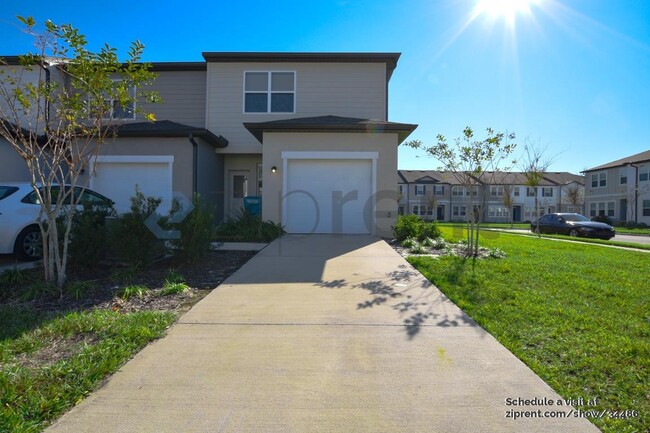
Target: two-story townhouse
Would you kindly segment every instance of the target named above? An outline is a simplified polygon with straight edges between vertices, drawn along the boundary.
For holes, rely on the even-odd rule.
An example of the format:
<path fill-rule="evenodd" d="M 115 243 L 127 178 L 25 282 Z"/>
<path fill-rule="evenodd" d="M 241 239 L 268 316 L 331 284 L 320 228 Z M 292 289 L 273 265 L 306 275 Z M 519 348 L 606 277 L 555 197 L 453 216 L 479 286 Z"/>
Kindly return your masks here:
<path fill-rule="evenodd" d="M 608 217 L 614 221 L 632 221 L 636 223 L 650 224 L 650 150 L 643 152 L 585 170 L 586 181 L 585 192 L 585 208 L 588 216 L 592 217 L 600 215 Z"/>
<path fill-rule="evenodd" d="M 451 210 L 450 206 L 451 188 L 452 183 L 449 177 L 451 173 L 433 171 L 415 170 L 399 170 L 398 173 L 399 180 L 398 184 L 399 210 L 399 214 L 415 214 L 426 220 L 438 220 L 442 221 L 449 220 Z"/>
<path fill-rule="evenodd" d="M 555 212 L 581 212 L 584 193 L 584 177 L 565 172 L 553 172 L 545 174 L 537 187 L 526 186 L 526 176 L 520 172 L 484 172 L 480 180 L 475 178 L 472 185 L 462 185 L 457 176 L 449 172 L 431 171 L 399 170 L 400 181 L 398 188 L 400 195 L 400 213 L 409 213 L 418 215 L 426 219 L 434 219 L 442 221 L 464 221 L 470 208 L 482 210 L 481 220 L 489 222 L 516 222 L 529 221 L 535 218 L 535 206 L 536 198 L 541 214 Z M 435 214 L 430 206 L 433 202 L 437 210 Z M 432 194 L 437 187 L 440 194 Z"/>
<path fill-rule="evenodd" d="M 149 124 L 129 110 L 121 110 L 118 135 L 114 142 L 102 146 L 100 155 L 90 164 L 86 173 L 90 187 L 114 199 L 119 210 L 125 210 L 136 185 L 146 194 L 163 197 L 165 204 L 170 204 L 174 193 L 179 192 L 186 196 L 196 192 L 218 207 L 219 217 L 233 216 L 242 208 L 246 197 L 262 196 L 262 218 L 283 224 L 289 233 L 370 233 L 388 236 L 397 213 L 394 186 L 397 181 L 397 147 L 418 125 L 388 122 L 388 85 L 400 55 L 396 53 L 223 53 L 205 52 L 203 62 L 153 63 L 153 70 L 159 74 L 152 89 L 159 92 L 165 103 L 148 108 L 159 120 Z M 0 180 L 20 180 L 24 173 L 13 173 Z"/>
<path fill-rule="evenodd" d="M 223 213 L 223 186 L 214 172 L 222 172 L 223 162 L 214 149 L 227 146 L 227 140 L 207 130 L 205 126 L 206 65 L 202 62 L 182 62 L 178 63 L 155 63 L 151 66 L 157 77 L 150 89 L 159 93 L 164 103 L 141 107 L 146 111 L 154 113 L 158 121 L 154 123 L 147 121 L 130 106 L 113 113 L 114 119 L 119 123 L 115 139 L 102 144 L 98 155 L 90 160 L 82 172 L 79 182 L 111 198 L 119 212 L 128 211 L 136 186 L 146 195 L 163 198 L 161 213 L 169 209 L 175 192 L 189 198 L 194 193 L 199 193 L 204 200 L 215 207 L 217 213 Z M 7 142 L 0 138 L 0 181 L 30 181 L 25 164 Z M 8 73 L 21 76 L 23 80 L 35 80 L 34 71 L 25 71 L 18 63 L 18 57 L 4 58 L 7 68 L 12 68 Z M 47 66 L 47 79 L 64 84 L 62 69 L 66 67 L 65 62 L 57 61 Z"/>

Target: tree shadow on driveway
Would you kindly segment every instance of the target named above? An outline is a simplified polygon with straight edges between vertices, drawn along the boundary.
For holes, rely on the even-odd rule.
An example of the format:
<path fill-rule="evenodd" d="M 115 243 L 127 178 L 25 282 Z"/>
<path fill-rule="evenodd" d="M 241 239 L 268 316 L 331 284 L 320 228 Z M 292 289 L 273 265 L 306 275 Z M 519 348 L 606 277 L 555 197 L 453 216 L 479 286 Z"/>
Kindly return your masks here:
<path fill-rule="evenodd" d="M 401 320 L 409 340 L 414 338 L 424 327 L 441 327 L 478 326 L 472 319 L 459 309 L 440 291 L 417 271 L 408 265 L 404 264 L 399 266 L 399 270 L 386 273 L 384 278 L 352 283 L 342 279 L 317 282 L 315 286 L 332 289 L 348 288 L 354 290 L 363 290 L 367 292 L 368 299 L 357 304 L 357 310 L 376 308 L 389 308 L 395 312 Z"/>

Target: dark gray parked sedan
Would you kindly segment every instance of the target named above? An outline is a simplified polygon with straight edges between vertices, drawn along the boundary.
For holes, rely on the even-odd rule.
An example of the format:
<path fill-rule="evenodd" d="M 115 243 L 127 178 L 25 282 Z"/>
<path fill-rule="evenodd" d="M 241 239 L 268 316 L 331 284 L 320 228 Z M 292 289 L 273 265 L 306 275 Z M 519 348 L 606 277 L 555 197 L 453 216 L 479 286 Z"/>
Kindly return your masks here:
<path fill-rule="evenodd" d="M 592 221 L 588 218 L 580 214 L 574 213 L 552 213 L 541 216 L 539 220 L 540 233 L 555 234 L 559 234 L 577 237 L 582 237 L 599 238 L 608 240 L 615 236 L 615 231 L 614 227 L 604 223 Z M 531 222 L 531 231 L 536 232 L 537 221 Z"/>

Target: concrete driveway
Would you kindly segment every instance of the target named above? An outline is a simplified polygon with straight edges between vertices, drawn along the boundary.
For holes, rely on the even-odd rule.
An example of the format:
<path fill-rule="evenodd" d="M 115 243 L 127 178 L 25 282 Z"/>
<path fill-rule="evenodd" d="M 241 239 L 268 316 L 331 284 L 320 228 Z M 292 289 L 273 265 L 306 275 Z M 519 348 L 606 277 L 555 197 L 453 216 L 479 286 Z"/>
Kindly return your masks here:
<path fill-rule="evenodd" d="M 310 432 L 599 432 L 589 421 L 569 414 L 570 407 L 556 405 L 560 397 L 531 371 L 430 284 L 382 240 L 369 236 L 293 235 L 274 241 L 180 319 L 164 338 L 148 346 L 97 391 L 54 424 L 47 432 Z M 506 418 L 508 410 L 526 411 L 535 418 Z M 506 399 L 530 400 L 524 405 L 506 405 Z M 550 412 L 560 410 L 566 418 L 551 417 Z"/>

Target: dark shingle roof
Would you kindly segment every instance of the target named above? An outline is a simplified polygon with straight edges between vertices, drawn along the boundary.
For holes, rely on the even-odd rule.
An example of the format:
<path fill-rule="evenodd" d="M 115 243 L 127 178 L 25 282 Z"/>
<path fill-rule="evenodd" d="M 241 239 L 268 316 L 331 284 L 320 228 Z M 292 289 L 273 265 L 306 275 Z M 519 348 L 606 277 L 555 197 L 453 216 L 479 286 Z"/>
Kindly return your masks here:
<path fill-rule="evenodd" d="M 376 133 L 393 132 L 398 134 L 398 138 L 400 143 L 408 137 L 418 125 L 375 120 L 333 116 L 317 116 L 319 117 L 296 118 L 272 121 L 253 123 L 248 122 L 243 124 L 255 137 L 261 144 L 263 141 L 263 132 L 363 132 Z"/>
<path fill-rule="evenodd" d="M 375 53 L 341 52 L 304 52 L 300 53 L 294 52 L 203 52 L 202 55 L 207 62 L 287 62 L 310 63 L 386 63 L 386 78 L 389 80 L 400 56 L 400 53 L 383 53 L 379 52 Z"/>
<path fill-rule="evenodd" d="M 403 180 L 403 183 L 441 183 L 458 184 L 459 182 L 455 174 L 451 172 L 431 170 L 398 170 L 399 177 Z M 523 172 L 485 172 L 483 178 L 483 182 L 494 185 L 525 185 L 527 181 Z M 585 177 L 566 172 L 548 172 L 540 182 L 539 186 L 550 186 L 566 184 L 572 182 L 576 182 L 583 185 Z"/>
<path fill-rule="evenodd" d="M 633 163 L 650 162 L 650 150 L 648 150 L 643 152 L 623 158 L 598 166 L 584 170 L 585 174 L 587 172 L 599 170 L 627 165 L 629 163 Z"/>
<path fill-rule="evenodd" d="M 204 128 L 199 128 L 167 120 L 149 122 L 125 123 L 117 127 L 117 137 L 182 137 L 191 135 L 199 137 L 215 147 L 222 148 L 228 146 L 228 142 L 224 137 L 219 136 Z"/>

